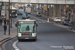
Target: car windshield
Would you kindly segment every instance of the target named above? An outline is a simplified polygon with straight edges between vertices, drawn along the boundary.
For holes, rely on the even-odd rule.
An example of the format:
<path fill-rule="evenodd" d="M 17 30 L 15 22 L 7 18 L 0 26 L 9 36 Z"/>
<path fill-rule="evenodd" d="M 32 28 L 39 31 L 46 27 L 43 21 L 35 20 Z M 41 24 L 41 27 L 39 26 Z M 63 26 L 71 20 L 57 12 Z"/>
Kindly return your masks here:
<path fill-rule="evenodd" d="M 12 10 L 11 13 L 13 14 L 17 13 L 17 10 Z"/>
<path fill-rule="evenodd" d="M 35 27 L 34 24 L 19 24 L 18 28 L 19 30 L 17 31 L 22 32 L 33 32 Z"/>
<path fill-rule="evenodd" d="M 24 14 L 22 15 L 25 17 L 28 15 Z"/>

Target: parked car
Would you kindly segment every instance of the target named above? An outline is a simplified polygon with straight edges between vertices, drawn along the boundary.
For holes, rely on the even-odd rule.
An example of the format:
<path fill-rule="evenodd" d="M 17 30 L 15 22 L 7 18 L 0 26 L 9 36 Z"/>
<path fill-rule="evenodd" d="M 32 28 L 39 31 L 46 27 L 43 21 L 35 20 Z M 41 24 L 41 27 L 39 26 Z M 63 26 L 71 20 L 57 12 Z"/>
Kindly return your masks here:
<path fill-rule="evenodd" d="M 70 27 L 75 30 L 75 19 L 71 22 L 71 26 Z"/>
<path fill-rule="evenodd" d="M 67 19 L 66 19 L 61 23 L 65 25 L 70 25 L 71 23 L 72 22 Z"/>
<path fill-rule="evenodd" d="M 26 19 L 30 18 L 28 14 L 24 13 L 22 16 L 22 19 Z"/>
<path fill-rule="evenodd" d="M 54 22 L 61 22 L 61 18 L 60 17 L 56 17 L 55 19 L 54 17 Z"/>
<path fill-rule="evenodd" d="M 41 17 L 42 16 L 40 12 L 37 12 L 36 16 L 40 16 Z"/>

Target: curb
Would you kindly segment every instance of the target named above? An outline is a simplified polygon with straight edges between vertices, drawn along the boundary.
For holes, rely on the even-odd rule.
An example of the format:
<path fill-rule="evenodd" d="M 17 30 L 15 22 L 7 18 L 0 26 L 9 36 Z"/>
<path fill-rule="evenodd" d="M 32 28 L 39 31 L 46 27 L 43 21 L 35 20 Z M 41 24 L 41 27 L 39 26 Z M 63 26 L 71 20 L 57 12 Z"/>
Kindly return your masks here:
<path fill-rule="evenodd" d="M 6 37 L 8 38 L 5 38 L 1 40 L 0 41 L 1 42 L 5 40 L 6 39 L 10 38 L 11 37 Z"/>
<path fill-rule="evenodd" d="M 3 46 L 4 43 L 8 42 L 8 41 L 13 39 L 17 37 L 18 36 L 12 38 L 10 37 L 6 38 L 1 41 L 2 43 L 1 42 L 0 47 L 1 49 L 0 50 L 4 50 L 5 50 Z"/>

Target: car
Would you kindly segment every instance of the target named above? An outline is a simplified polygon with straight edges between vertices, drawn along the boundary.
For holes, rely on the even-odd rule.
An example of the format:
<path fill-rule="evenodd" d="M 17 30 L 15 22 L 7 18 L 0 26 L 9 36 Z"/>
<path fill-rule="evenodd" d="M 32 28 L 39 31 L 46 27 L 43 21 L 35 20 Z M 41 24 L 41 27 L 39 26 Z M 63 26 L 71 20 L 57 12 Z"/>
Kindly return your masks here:
<path fill-rule="evenodd" d="M 22 16 L 22 19 L 28 19 L 29 18 L 28 14 L 24 13 Z"/>
<path fill-rule="evenodd" d="M 36 16 L 42 17 L 40 16 L 42 16 L 40 12 L 37 12 Z"/>
<path fill-rule="evenodd" d="M 19 10 L 17 14 L 19 15 L 22 15 L 22 12 L 20 11 Z"/>
<path fill-rule="evenodd" d="M 61 18 L 60 17 L 56 17 L 55 19 L 54 17 L 54 22 L 57 22 L 55 23 L 60 22 L 61 22 Z"/>
<path fill-rule="evenodd" d="M 19 9 L 23 9 L 23 7 L 19 7 Z"/>
<path fill-rule="evenodd" d="M 73 19 L 73 21 L 71 23 L 70 27 L 75 30 L 75 19 Z"/>
<path fill-rule="evenodd" d="M 62 21 L 62 24 L 66 25 L 70 25 L 71 21 L 68 20 L 68 19 L 64 19 L 66 20 Z"/>

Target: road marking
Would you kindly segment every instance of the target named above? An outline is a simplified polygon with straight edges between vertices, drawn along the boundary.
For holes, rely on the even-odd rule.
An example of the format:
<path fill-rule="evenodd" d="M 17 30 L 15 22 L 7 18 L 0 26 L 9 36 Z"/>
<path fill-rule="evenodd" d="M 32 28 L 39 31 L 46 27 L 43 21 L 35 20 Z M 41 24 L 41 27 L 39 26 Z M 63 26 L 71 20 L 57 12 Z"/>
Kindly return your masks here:
<path fill-rule="evenodd" d="M 41 23 L 41 21 L 38 22 Z"/>
<path fill-rule="evenodd" d="M 14 42 L 13 45 L 12 45 L 15 50 L 19 50 L 19 49 L 16 45 L 16 44 L 18 41 L 18 40 Z"/>
<path fill-rule="evenodd" d="M 44 23 L 46 22 L 41 21 Z"/>

